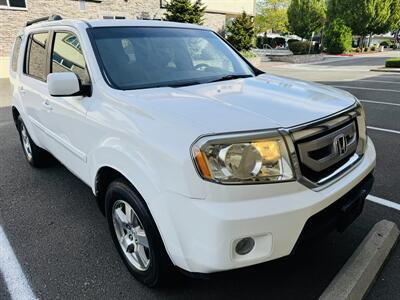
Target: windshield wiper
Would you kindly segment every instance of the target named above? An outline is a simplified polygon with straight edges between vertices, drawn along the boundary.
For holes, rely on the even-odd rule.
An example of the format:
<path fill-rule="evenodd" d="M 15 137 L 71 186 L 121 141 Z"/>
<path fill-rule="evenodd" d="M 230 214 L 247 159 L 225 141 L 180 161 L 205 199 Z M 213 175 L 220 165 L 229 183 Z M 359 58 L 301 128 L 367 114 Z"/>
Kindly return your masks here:
<path fill-rule="evenodd" d="M 231 75 L 226 75 L 219 78 L 213 80 L 208 82 L 216 82 L 230 80 L 236 79 L 245 78 L 253 77 L 253 75 L 247 74 L 229 74 Z"/>

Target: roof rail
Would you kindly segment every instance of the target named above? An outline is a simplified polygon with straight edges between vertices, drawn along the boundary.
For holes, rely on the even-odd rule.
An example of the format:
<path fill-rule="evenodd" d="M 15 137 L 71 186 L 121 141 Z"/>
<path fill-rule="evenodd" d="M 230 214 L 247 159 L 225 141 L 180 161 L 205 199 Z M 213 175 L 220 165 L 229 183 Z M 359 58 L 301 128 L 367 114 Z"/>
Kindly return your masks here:
<path fill-rule="evenodd" d="M 62 20 L 63 18 L 61 16 L 57 15 L 51 15 L 53 16 L 44 17 L 32 20 L 27 22 L 26 25 L 27 26 L 29 26 L 36 23 L 46 21 L 53 21 Z"/>

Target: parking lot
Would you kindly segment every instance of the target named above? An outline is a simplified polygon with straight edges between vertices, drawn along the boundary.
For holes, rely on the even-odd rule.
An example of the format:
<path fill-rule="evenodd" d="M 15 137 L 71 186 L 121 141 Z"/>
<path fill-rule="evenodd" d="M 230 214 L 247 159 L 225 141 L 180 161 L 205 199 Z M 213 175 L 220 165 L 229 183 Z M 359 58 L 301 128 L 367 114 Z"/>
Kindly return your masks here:
<path fill-rule="evenodd" d="M 84 297 L 94 299 L 217 299 L 225 298 L 262 299 L 317 299 L 353 252 L 374 224 L 380 220 L 387 219 L 400 225 L 400 73 L 377 73 L 369 72 L 367 76 L 353 80 L 338 80 L 321 82 L 349 91 L 361 100 L 366 110 L 369 137 L 374 141 L 377 153 L 376 181 L 370 198 L 361 217 L 342 234 L 333 233 L 301 249 L 292 256 L 253 267 L 213 275 L 207 280 L 194 279 L 178 276 L 174 285 L 160 290 L 151 290 L 137 283 L 127 271 L 113 246 L 105 219 L 98 209 L 90 189 L 59 163 L 43 170 L 32 169 L 25 161 L 11 115 L 10 107 L 0 108 L 0 222 L 33 292 L 38 297 L 44 299 L 80 299 Z M 396 247 L 366 299 L 395 299 L 400 293 L 400 246 Z M 4 278 L 0 282 L 0 299 L 10 298 Z M 342 61 L 335 65 L 351 67 L 351 63 Z"/>

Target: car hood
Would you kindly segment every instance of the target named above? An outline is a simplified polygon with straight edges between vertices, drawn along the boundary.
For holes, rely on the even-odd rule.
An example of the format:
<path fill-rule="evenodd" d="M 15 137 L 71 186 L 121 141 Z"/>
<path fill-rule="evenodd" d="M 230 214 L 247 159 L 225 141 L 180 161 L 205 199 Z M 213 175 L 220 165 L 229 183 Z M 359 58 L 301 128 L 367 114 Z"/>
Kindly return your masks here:
<path fill-rule="evenodd" d="M 351 94 L 328 86 L 271 75 L 264 74 L 256 77 L 174 88 L 169 87 L 152 89 L 127 91 L 121 93 L 129 96 L 131 102 L 133 97 L 136 103 L 153 118 L 161 118 L 165 121 L 181 123 L 178 126 L 191 126 L 201 128 L 202 134 L 226 132 L 245 131 L 295 126 L 325 117 L 338 112 L 354 104 L 356 100 Z"/>

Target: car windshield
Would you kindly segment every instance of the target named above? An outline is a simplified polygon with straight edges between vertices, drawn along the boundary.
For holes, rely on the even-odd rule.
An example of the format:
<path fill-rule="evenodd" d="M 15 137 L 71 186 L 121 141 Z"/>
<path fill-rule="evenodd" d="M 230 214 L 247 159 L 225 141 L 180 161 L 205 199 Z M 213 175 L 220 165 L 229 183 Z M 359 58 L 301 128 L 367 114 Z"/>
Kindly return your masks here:
<path fill-rule="evenodd" d="M 106 80 L 112 87 L 123 90 L 158 87 L 177 87 L 216 81 L 255 76 L 253 70 L 240 56 L 212 31 L 197 29 L 191 29 L 160 27 L 102 27 L 92 29 L 94 45 L 97 50 L 102 70 Z"/>

